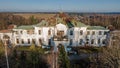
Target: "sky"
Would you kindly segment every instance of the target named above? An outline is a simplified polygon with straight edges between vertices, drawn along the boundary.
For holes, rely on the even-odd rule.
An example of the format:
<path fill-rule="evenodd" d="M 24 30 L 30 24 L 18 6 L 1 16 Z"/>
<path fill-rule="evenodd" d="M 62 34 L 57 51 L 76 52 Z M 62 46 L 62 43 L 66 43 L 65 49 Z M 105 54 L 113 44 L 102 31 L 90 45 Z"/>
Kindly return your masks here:
<path fill-rule="evenodd" d="M 66 12 L 120 12 L 120 0 L 0 0 L 0 11 L 7 11 L 22 12 L 51 12 L 49 11 L 57 12 L 61 11 Z"/>

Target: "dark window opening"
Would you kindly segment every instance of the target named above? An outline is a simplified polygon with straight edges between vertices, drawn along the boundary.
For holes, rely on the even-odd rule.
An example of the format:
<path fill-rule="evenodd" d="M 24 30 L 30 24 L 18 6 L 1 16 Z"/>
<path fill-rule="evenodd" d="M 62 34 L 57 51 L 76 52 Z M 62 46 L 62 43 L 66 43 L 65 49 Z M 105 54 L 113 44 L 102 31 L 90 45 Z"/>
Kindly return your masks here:
<path fill-rule="evenodd" d="M 19 40 L 18 38 L 16 43 L 19 44 Z"/>
<path fill-rule="evenodd" d="M 28 39 L 28 44 L 30 44 L 30 39 Z"/>
<path fill-rule="evenodd" d="M 35 44 L 35 39 L 32 39 L 32 43 Z"/>
<path fill-rule="evenodd" d="M 49 30 L 48 33 L 48 35 L 51 35 L 51 30 Z"/>
<path fill-rule="evenodd" d="M 70 45 L 74 44 L 73 43 L 73 40 L 71 38 L 70 40 Z"/>
<path fill-rule="evenodd" d="M 92 39 L 91 42 L 91 44 L 94 44 L 94 39 Z"/>
<path fill-rule="evenodd" d="M 90 35 L 90 31 L 87 31 L 87 35 Z"/>
<path fill-rule="evenodd" d="M 83 39 L 80 39 L 80 40 L 79 44 L 82 45 L 83 41 Z"/>
<path fill-rule="evenodd" d="M 73 35 L 73 31 L 71 29 L 70 34 L 71 35 Z"/>
<path fill-rule="evenodd" d="M 100 44 L 100 39 L 98 39 L 98 44 Z"/>
<path fill-rule="evenodd" d="M 95 31 L 94 32 L 93 30 L 92 35 L 95 35 Z"/>
<path fill-rule="evenodd" d="M 80 35 L 83 35 L 83 31 L 81 29 L 80 31 Z"/>
<path fill-rule="evenodd" d="M 39 39 L 39 44 L 42 45 L 42 41 L 43 40 Z"/>
<path fill-rule="evenodd" d="M 22 44 L 24 44 L 24 40 L 22 38 Z"/>
<path fill-rule="evenodd" d="M 99 31 L 99 35 L 102 35 L 102 31 Z"/>
<path fill-rule="evenodd" d="M 41 34 L 41 30 L 37 31 L 40 33 L 38 34 Z"/>

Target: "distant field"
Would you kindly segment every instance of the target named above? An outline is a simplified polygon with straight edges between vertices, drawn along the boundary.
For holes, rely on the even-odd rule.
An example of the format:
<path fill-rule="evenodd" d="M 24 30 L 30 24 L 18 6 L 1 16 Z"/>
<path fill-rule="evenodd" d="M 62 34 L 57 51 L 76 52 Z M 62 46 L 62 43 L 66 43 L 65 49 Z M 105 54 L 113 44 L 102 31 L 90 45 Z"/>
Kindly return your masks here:
<path fill-rule="evenodd" d="M 24 14 L 20 13 L 22 14 L 15 14 L 13 15 L 18 15 L 23 17 L 27 19 L 32 16 L 34 16 L 36 18 L 50 18 L 56 15 L 54 14 Z"/>

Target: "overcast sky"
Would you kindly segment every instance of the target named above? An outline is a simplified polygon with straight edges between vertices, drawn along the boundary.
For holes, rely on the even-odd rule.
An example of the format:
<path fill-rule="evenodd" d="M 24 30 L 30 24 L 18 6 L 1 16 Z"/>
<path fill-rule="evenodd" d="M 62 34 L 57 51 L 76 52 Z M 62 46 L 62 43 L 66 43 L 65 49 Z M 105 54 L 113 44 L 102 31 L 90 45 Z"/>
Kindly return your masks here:
<path fill-rule="evenodd" d="M 76 12 L 120 12 L 120 0 L 0 0 L 0 11 L 20 11 L 18 12 L 22 11 L 31 12 L 35 11 L 33 12 L 46 11 L 59 11 L 57 12 L 61 11 Z"/>

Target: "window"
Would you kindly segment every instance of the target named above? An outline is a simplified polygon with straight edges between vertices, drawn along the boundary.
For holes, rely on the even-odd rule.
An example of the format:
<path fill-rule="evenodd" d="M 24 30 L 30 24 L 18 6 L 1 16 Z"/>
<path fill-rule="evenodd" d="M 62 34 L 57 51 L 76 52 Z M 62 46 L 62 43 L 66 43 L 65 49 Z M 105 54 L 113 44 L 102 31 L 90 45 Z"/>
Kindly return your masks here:
<path fill-rule="evenodd" d="M 38 30 L 39 36 L 41 34 L 41 30 Z"/>
<path fill-rule="evenodd" d="M 16 39 L 16 43 L 19 44 L 19 39 Z"/>
<path fill-rule="evenodd" d="M 28 39 L 28 44 L 30 44 L 30 39 Z"/>
<path fill-rule="evenodd" d="M 23 34 L 23 31 L 20 31 L 21 34 Z"/>
<path fill-rule="evenodd" d="M 83 39 L 80 39 L 80 40 L 79 44 L 82 45 L 83 41 Z"/>
<path fill-rule="evenodd" d="M 32 39 L 32 43 L 35 44 L 35 39 Z"/>
<path fill-rule="evenodd" d="M 100 44 L 100 39 L 98 39 L 98 44 Z"/>
<path fill-rule="evenodd" d="M 83 31 L 81 29 L 80 31 L 80 35 L 83 35 Z"/>
<path fill-rule="evenodd" d="M 71 29 L 70 31 L 70 35 L 73 35 L 73 31 Z"/>
<path fill-rule="evenodd" d="M 106 39 L 103 39 L 102 43 L 105 44 L 106 44 Z"/>
<path fill-rule="evenodd" d="M 107 31 L 104 31 L 104 35 L 108 34 L 107 33 Z"/>
<path fill-rule="evenodd" d="M 22 44 L 24 44 L 24 40 L 22 38 Z"/>
<path fill-rule="evenodd" d="M 94 32 L 93 30 L 92 35 L 95 35 L 95 31 Z"/>
<path fill-rule="evenodd" d="M 29 32 L 31 31 L 27 30 L 27 34 L 31 33 Z"/>
<path fill-rule="evenodd" d="M 90 31 L 87 31 L 87 35 L 90 35 Z"/>
<path fill-rule="evenodd" d="M 92 39 L 91 42 L 91 44 L 94 44 L 94 39 Z"/>
<path fill-rule="evenodd" d="M 31 34 L 34 34 L 34 30 L 31 30 Z"/>
<path fill-rule="evenodd" d="M 48 40 L 48 45 L 51 45 L 51 39 Z"/>
<path fill-rule="evenodd" d="M 41 45 L 42 44 L 42 40 L 40 38 L 39 40 L 39 44 Z"/>
<path fill-rule="evenodd" d="M 86 44 L 89 44 L 89 39 L 86 39 Z"/>
<path fill-rule="evenodd" d="M 73 43 L 73 40 L 71 38 L 70 40 L 70 45 L 74 44 Z"/>
<path fill-rule="evenodd" d="M 59 36 L 63 36 L 64 35 L 64 31 L 57 31 L 57 35 Z"/>
<path fill-rule="evenodd" d="M 99 31 L 99 35 L 102 35 L 102 31 Z"/>
<path fill-rule="evenodd" d="M 17 34 L 18 34 L 18 31 L 14 32 Z"/>
<path fill-rule="evenodd" d="M 51 30 L 48 30 L 48 35 L 51 35 Z"/>

